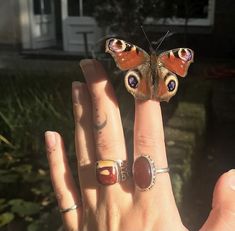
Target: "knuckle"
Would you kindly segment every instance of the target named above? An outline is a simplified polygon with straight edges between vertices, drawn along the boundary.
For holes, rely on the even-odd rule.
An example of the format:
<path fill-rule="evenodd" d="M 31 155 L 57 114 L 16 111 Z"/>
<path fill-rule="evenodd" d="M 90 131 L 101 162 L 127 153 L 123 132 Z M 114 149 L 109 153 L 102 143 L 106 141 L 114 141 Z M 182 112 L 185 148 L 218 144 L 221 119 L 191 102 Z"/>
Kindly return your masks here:
<path fill-rule="evenodd" d="M 108 139 L 104 137 L 99 137 L 96 142 L 97 150 L 103 154 L 113 152 L 115 150 L 120 149 L 121 145 L 120 142 L 117 138 L 113 138 L 109 137 Z"/>
<path fill-rule="evenodd" d="M 158 147 L 159 146 L 158 144 L 162 141 L 162 137 L 155 135 L 150 135 L 150 134 L 148 135 L 140 133 L 136 135 L 135 139 L 136 145 L 140 146 L 138 147 L 154 148 Z"/>
<path fill-rule="evenodd" d="M 80 157 L 78 160 L 78 166 L 82 167 L 87 166 L 91 164 L 91 160 L 87 157 Z"/>

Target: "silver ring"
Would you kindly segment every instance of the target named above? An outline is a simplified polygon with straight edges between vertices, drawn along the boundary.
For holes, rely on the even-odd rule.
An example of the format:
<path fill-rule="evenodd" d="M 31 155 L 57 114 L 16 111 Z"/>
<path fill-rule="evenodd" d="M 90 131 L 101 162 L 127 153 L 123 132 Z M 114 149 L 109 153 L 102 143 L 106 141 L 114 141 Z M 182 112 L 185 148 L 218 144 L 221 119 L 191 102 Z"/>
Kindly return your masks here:
<path fill-rule="evenodd" d="M 166 173 L 170 171 L 169 167 L 165 168 L 155 169 L 156 174 Z"/>
<path fill-rule="evenodd" d="M 130 174 L 130 172 L 128 166 L 128 162 L 124 160 L 100 160 L 96 162 L 96 177 L 98 182 L 103 185 L 111 185 L 116 183 L 121 182 L 126 180 Z"/>
<path fill-rule="evenodd" d="M 76 210 L 80 205 L 79 204 L 75 204 L 70 207 L 66 208 L 65 209 L 61 208 L 59 210 L 61 213 L 65 213 L 69 212 L 73 210 Z"/>

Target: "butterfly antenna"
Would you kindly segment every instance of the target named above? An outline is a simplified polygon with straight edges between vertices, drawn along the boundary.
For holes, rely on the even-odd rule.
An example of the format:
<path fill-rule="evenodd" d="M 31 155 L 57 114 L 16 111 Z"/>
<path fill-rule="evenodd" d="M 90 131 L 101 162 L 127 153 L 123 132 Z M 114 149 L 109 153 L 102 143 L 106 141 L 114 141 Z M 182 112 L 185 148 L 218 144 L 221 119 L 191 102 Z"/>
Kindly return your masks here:
<path fill-rule="evenodd" d="M 154 50 L 152 45 L 147 36 L 147 34 L 146 34 L 144 29 L 142 25 L 140 26 L 145 37 L 149 45 L 150 49 L 150 50 Z"/>
<path fill-rule="evenodd" d="M 171 31 L 167 31 L 165 35 L 163 36 L 158 45 L 156 48 L 156 52 L 157 51 L 163 42 L 170 32 Z"/>

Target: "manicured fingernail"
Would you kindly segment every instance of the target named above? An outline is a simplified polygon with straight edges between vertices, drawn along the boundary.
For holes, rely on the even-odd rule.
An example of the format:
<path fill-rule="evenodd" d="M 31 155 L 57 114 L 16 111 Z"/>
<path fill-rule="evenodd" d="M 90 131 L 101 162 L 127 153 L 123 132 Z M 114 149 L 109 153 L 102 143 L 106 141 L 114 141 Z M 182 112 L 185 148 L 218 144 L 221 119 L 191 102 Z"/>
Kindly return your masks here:
<path fill-rule="evenodd" d="M 72 99 L 73 103 L 77 104 L 78 102 L 79 104 L 79 91 L 82 84 L 80 82 L 76 81 L 77 82 L 73 82 L 72 85 Z"/>
<path fill-rule="evenodd" d="M 56 144 L 56 133 L 52 131 L 46 131 L 45 134 L 45 142 L 48 150 L 49 149 L 54 149 Z"/>
<path fill-rule="evenodd" d="M 230 176 L 229 183 L 232 190 L 235 190 L 235 169 L 233 169 L 229 171 Z"/>

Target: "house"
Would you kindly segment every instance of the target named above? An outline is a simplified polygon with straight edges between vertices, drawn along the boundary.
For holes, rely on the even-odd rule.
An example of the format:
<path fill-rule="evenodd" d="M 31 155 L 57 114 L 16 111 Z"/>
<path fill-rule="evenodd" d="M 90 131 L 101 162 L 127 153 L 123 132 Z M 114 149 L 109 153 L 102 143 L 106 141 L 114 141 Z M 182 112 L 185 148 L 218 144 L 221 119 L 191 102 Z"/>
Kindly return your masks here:
<path fill-rule="evenodd" d="M 0 14 L 2 19 L 0 21 L 0 44 L 16 47 L 24 50 L 39 49 L 54 47 L 69 52 L 76 52 L 85 53 L 100 36 L 100 30 L 94 18 L 87 16 L 83 16 L 83 4 L 82 0 L 79 1 L 75 0 L 55 0 L 4 0 L 0 2 Z"/>
<path fill-rule="evenodd" d="M 72 53 L 74 52 L 86 54 L 92 50 L 94 45 L 104 34 L 97 24 L 96 20 L 92 17 L 94 5 L 92 0 L 2 0 L 0 3 L 0 13 L 1 17 L 0 24 L 0 45 L 7 46 L 24 50 L 37 50 L 47 48 L 51 48 Z M 200 50 L 204 50 L 208 53 L 214 52 L 219 46 L 224 53 L 228 54 L 232 47 L 234 48 L 235 34 L 234 27 L 234 1 L 230 0 L 224 0 L 223 2 L 212 0 L 199 0 L 204 4 L 200 9 L 199 13 L 196 14 L 191 18 L 186 19 L 192 35 L 190 38 L 193 43 L 198 46 Z M 154 31 L 164 31 L 169 27 L 182 33 L 185 23 L 185 18 L 170 17 L 172 18 L 163 18 L 157 19 L 151 18 L 147 18 L 146 23 Z M 203 36 L 194 36 L 196 35 L 203 34 Z M 196 2 L 194 0 L 188 2 Z"/>

